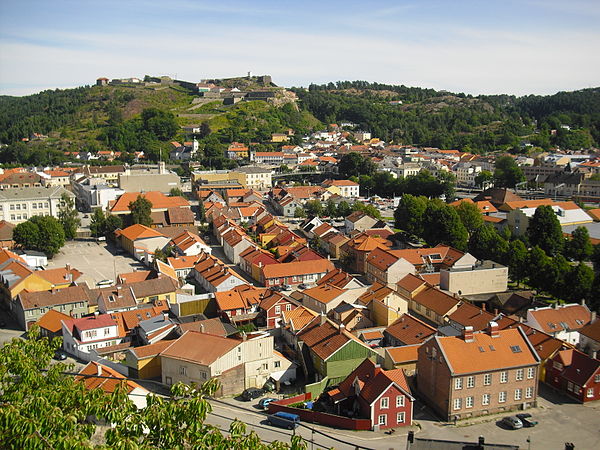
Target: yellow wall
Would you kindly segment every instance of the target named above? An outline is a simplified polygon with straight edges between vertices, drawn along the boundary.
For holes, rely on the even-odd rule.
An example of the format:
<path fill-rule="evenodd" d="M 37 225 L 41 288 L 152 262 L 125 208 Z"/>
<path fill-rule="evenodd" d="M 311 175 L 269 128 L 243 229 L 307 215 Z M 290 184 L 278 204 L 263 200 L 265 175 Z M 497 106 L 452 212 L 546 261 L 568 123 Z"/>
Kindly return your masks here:
<path fill-rule="evenodd" d="M 161 377 L 161 359 L 159 355 L 154 356 L 149 358 L 138 360 L 138 378 L 144 379 L 157 377 Z"/>
<path fill-rule="evenodd" d="M 49 282 L 38 276 L 34 274 L 32 274 L 13 287 L 10 291 L 12 298 L 15 298 L 21 291 L 26 290 L 30 292 L 34 292 L 45 291 L 52 289 L 53 285 Z"/>
<path fill-rule="evenodd" d="M 373 300 L 370 305 L 373 315 L 373 320 L 376 326 L 389 326 L 400 317 L 403 313 L 402 311 L 398 312 L 388 307 L 381 302 L 377 300 Z"/>
<path fill-rule="evenodd" d="M 148 303 L 152 302 L 156 300 L 165 301 L 168 303 L 174 303 L 175 301 L 175 291 L 174 291 L 163 294 L 137 298 L 138 303 Z M 150 300 L 151 296 L 154 299 Z M 155 300 L 154 297 L 158 297 Z"/>

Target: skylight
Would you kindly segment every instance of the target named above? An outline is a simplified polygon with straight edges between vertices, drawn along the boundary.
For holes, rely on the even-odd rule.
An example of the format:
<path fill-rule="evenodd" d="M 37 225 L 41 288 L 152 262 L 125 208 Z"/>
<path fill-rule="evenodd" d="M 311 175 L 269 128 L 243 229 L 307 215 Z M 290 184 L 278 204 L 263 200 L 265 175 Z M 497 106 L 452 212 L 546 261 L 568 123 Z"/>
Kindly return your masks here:
<path fill-rule="evenodd" d="M 522 351 L 519 345 L 513 345 L 515 346 L 510 346 L 512 352 L 515 353 L 521 353 Z"/>
<path fill-rule="evenodd" d="M 478 348 L 480 352 L 483 352 L 481 353 L 485 352 L 485 349 L 481 346 L 479 346 Z"/>
<path fill-rule="evenodd" d="M 493 345 L 489 345 L 489 347 L 491 351 L 495 351 L 495 349 Z"/>

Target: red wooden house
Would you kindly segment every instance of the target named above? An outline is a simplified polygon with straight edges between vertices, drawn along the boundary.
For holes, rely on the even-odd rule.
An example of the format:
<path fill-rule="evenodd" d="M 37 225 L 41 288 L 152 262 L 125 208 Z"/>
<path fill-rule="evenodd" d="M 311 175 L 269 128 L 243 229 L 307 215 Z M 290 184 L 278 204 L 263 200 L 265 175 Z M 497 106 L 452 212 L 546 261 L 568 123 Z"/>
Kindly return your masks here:
<path fill-rule="evenodd" d="M 261 301 L 259 305 L 259 323 L 266 326 L 269 329 L 273 329 L 279 327 L 279 324 L 282 318 L 282 313 L 285 311 L 290 311 L 297 308 L 299 305 L 296 301 L 277 292 L 267 291 L 267 295 Z"/>
<path fill-rule="evenodd" d="M 371 426 L 373 430 L 407 426 L 412 425 L 413 398 L 402 369 L 384 370 L 369 359 L 365 359 L 337 388 L 327 392 L 339 414 L 371 419 Z"/>
<path fill-rule="evenodd" d="M 574 349 L 568 349 L 559 351 L 551 358 L 546 363 L 546 383 L 582 403 L 600 399 L 600 361 Z"/>

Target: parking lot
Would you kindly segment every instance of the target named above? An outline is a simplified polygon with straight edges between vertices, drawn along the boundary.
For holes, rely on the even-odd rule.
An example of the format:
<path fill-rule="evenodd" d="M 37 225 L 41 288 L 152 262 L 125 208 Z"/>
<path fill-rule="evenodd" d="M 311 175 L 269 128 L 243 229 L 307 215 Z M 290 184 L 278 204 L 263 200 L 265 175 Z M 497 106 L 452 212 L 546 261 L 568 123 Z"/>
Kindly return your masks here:
<path fill-rule="evenodd" d="M 115 247 L 106 242 L 96 242 L 92 240 L 80 240 L 67 242 L 61 250 L 48 264 L 47 269 L 62 267 L 69 264 L 83 273 L 82 277 L 76 281 L 80 284 L 86 281 L 89 287 L 95 287 L 97 282 L 108 279 L 115 280 L 118 274 L 146 268 L 145 266 L 128 255 L 117 255 Z"/>

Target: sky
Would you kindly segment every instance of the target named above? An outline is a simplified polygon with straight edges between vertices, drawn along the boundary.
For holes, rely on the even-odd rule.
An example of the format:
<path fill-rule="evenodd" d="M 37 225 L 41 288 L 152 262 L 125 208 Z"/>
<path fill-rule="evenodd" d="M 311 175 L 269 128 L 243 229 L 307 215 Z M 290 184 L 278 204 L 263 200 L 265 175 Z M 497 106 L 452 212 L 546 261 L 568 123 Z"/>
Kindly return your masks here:
<path fill-rule="evenodd" d="M 370 0 L 295 0 L 212 1 L 196 0 L 0 0 L 0 95 L 26 95 L 44 90 L 94 84 L 98 77 L 117 78 L 167 75 L 188 81 L 234 76 L 270 74 L 276 84 L 287 87 L 341 80 L 358 80 L 423 87 L 475 94 L 548 94 L 600 86 L 600 1 L 596 0 Z"/>

